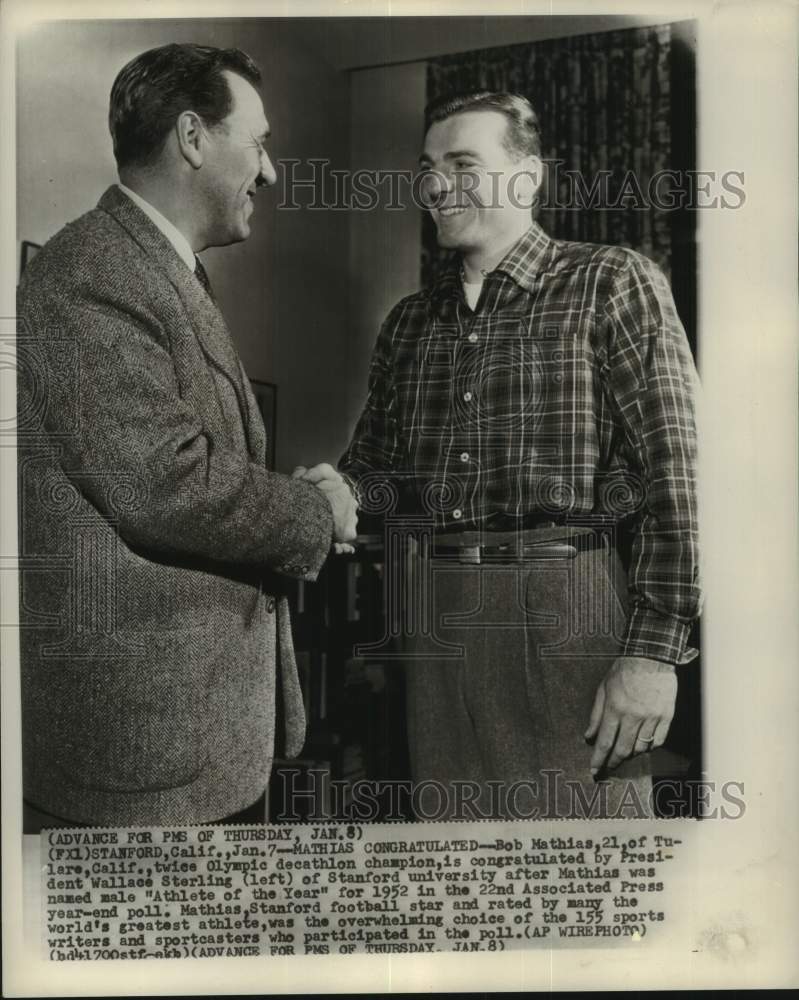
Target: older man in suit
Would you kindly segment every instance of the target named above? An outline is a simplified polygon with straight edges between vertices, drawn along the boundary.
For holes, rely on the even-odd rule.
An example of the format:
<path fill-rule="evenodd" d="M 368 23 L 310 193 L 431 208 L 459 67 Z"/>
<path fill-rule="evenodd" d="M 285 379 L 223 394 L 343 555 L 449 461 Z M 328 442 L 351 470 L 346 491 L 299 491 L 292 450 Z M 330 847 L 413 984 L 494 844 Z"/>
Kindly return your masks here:
<path fill-rule="evenodd" d="M 105 192 L 97 207 L 52 237 L 26 272 L 20 291 L 19 410 L 24 794 L 36 826 L 70 823 L 151 825 L 249 819 L 268 782 L 276 736 L 286 756 L 296 754 L 303 744 L 305 721 L 293 654 L 285 588 L 286 578 L 314 580 L 332 545 L 343 546 L 355 536 L 355 507 L 348 488 L 330 466 L 321 465 L 294 479 L 265 469 L 265 430 L 239 359 L 196 252 L 247 239 L 255 192 L 276 179 L 264 146 L 270 130 L 258 92 L 259 70 L 241 51 L 173 44 L 143 54 L 122 69 L 112 88 L 109 121 L 121 183 Z"/>

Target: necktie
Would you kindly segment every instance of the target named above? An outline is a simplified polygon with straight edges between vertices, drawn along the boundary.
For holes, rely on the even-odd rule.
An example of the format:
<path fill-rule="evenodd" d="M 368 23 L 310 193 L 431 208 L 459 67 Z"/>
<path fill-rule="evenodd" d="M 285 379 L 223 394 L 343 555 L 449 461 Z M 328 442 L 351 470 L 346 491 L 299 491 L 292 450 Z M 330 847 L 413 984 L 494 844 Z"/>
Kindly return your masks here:
<path fill-rule="evenodd" d="M 211 300 L 215 303 L 215 300 L 208 275 L 202 263 L 197 255 L 195 255 L 195 274 L 199 282 Z"/>
<path fill-rule="evenodd" d="M 199 257 L 195 254 L 195 275 L 198 281 L 214 305 L 218 320 L 216 324 L 217 331 L 214 339 L 217 353 L 234 391 L 243 420 L 245 437 L 247 433 L 249 409 L 242 381 L 243 370 L 239 358 L 221 317 L 211 286 L 207 273 Z"/>

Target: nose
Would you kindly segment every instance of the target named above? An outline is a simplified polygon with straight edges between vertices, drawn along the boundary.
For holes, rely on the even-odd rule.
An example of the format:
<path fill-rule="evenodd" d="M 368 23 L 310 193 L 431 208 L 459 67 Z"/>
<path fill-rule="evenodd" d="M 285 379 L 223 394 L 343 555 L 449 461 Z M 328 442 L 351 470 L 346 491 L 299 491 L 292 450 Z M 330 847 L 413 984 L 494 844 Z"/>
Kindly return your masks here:
<path fill-rule="evenodd" d="M 445 200 L 452 186 L 450 177 L 439 169 L 426 171 L 422 178 L 421 191 L 423 204 L 428 208 L 435 208 Z"/>
<path fill-rule="evenodd" d="M 277 177 L 275 169 L 266 151 L 262 149 L 260 163 L 260 171 L 256 181 L 257 186 L 272 186 L 276 183 Z"/>

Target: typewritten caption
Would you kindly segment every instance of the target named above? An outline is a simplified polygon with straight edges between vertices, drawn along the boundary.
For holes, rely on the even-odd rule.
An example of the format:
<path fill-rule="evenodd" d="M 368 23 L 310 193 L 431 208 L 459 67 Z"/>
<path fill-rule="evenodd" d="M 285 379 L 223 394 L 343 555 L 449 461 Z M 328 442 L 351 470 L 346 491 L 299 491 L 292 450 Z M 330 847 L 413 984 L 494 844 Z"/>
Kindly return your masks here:
<path fill-rule="evenodd" d="M 417 953 L 455 951 L 494 952 L 520 948 L 643 942 L 668 920 L 668 880 L 682 844 L 668 825 L 645 824 L 646 833 L 637 833 L 638 824 L 610 824 L 565 834 L 563 825 L 482 823 L 414 826 L 378 825 L 318 825 L 142 829 L 46 830 L 41 835 L 41 893 L 43 945 L 53 961 L 202 957 Z"/>

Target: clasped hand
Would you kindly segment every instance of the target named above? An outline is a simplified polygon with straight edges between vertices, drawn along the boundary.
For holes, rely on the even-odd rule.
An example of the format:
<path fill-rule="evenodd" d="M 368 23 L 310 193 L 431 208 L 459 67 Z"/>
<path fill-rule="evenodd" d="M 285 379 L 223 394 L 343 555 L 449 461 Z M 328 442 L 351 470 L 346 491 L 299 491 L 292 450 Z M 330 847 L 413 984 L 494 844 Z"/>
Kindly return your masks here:
<path fill-rule="evenodd" d="M 355 551 L 350 543 L 355 540 L 357 533 L 357 503 L 349 486 L 337 470 L 327 463 L 321 463 L 309 469 L 300 465 L 294 470 L 291 476 L 311 483 L 324 493 L 331 506 L 334 522 L 334 549 L 337 554 Z"/>

